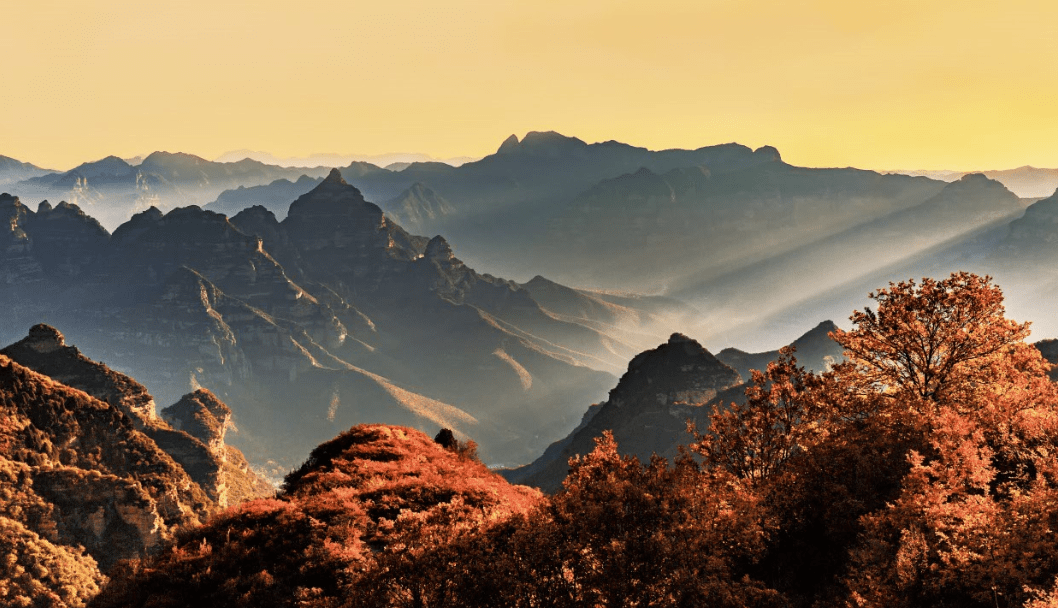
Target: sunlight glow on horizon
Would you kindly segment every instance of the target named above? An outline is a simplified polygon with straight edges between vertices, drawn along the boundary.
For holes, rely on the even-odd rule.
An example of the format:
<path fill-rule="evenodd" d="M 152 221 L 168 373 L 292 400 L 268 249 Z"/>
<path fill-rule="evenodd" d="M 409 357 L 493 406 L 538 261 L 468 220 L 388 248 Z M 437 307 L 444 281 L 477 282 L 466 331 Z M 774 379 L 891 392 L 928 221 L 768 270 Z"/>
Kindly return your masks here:
<path fill-rule="evenodd" d="M 550 129 L 591 142 L 614 140 L 654 149 L 691 148 L 730 142 L 775 146 L 789 163 L 807 166 L 851 166 L 880 169 L 1005 169 L 1024 165 L 1058 168 L 1058 41 L 1046 27 L 1058 19 L 1058 5 L 1020 0 L 916 3 L 905 0 L 863 6 L 831 0 L 811 0 L 805 3 L 664 0 L 650 5 L 626 0 L 452 1 L 443 4 L 421 0 L 392 3 L 187 2 L 176 5 L 147 5 L 130 1 L 58 0 L 5 6 L 5 90 L 0 122 L 0 154 L 60 170 L 113 154 L 126 157 L 162 150 L 187 152 L 211 159 L 234 149 L 263 150 L 280 157 L 338 154 L 424 153 L 439 158 L 490 155 L 509 134 Z"/>

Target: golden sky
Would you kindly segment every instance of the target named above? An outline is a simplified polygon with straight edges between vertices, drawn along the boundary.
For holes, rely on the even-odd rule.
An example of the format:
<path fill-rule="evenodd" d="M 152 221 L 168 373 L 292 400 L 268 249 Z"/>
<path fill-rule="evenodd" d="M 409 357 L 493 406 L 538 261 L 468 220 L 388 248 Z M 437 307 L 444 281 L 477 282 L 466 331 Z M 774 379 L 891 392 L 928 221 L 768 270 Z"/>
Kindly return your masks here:
<path fill-rule="evenodd" d="M 233 149 L 265 150 L 280 156 L 337 153 L 425 152 L 439 157 L 491 154 L 508 134 L 553 129 L 591 142 L 613 139 L 651 148 L 692 147 L 735 141 L 751 146 L 773 145 L 794 165 L 881 168 L 994 169 L 1025 165 L 1058 167 L 1058 3 L 1046 1 L 676 0 L 492 0 L 282 1 L 5 0 L 2 8 L 0 154 L 59 170 L 111 154 L 130 156 L 155 150 L 184 151 L 211 158 Z"/>

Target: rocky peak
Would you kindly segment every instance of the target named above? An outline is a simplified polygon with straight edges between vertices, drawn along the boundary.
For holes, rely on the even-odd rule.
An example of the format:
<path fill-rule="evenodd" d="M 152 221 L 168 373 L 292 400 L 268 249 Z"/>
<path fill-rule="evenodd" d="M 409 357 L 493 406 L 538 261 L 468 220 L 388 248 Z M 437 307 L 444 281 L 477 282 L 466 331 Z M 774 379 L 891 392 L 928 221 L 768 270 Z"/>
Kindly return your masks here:
<path fill-rule="evenodd" d="M 39 353 L 49 353 L 65 347 L 65 341 L 64 337 L 57 329 L 45 324 L 37 324 L 30 328 L 25 343 L 27 347 Z"/>
<path fill-rule="evenodd" d="M 437 235 L 428 242 L 425 249 L 424 256 L 428 260 L 449 261 L 455 258 L 452 248 L 443 236 Z"/>
<path fill-rule="evenodd" d="M 753 151 L 754 157 L 758 157 L 769 161 L 773 161 L 777 162 L 782 160 L 779 152 L 775 147 L 768 145 L 760 147 Z"/>
<path fill-rule="evenodd" d="M 347 183 L 338 169 L 332 169 L 326 178 L 317 186 L 291 203 L 288 213 L 287 220 L 299 218 L 318 218 L 324 216 L 344 216 L 364 214 L 375 215 L 381 221 L 382 211 L 376 206 L 366 201 L 359 189 Z"/>
<path fill-rule="evenodd" d="M 178 430 L 183 430 L 203 443 L 215 452 L 223 448 L 225 435 L 231 423 L 232 412 L 228 406 L 222 402 L 212 393 L 206 389 L 199 389 L 194 392 L 186 395 L 178 402 L 162 411 L 162 417 Z"/>
<path fill-rule="evenodd" d="M 152 206 L 146 210 L 135 214 L 127 221 L 114 230 L 113 235 L 113 241 L 119 243 L 131 240 L 148 229 L 162 219 L 165 215 L 156 207 Z"/>
<path fill-rule="evenodd" d="M 348 185 L 342 176 L 340 170 L 337 168 L 332 168 L 328 174 L 325 178 L 323 183 L 326 183 Z"/>
<path fill-rule="evenodd" d="M 687 444 L 691 438 L 686 429 L 688 419 L 701 424 L 710 411 L 704 405 L 721 391 L 739 385 L 739 373 L 718 360 L 695 340 L 681 333 L 673 333 L 667 342 L 636 356 L 606 401 L 590 407 L 581 426 L 566 438 L 555 443 L 536 462 L 506 474 L 509 480 L 536 486 L 548 491 L 558 490 L 568 470 L 567 462 L 571 456 L 591 452 L 595 440 L 607 430 L 612 431 L 622 453 L 634 455 L 646 462 L 653 454 L 675 457 L 678 446 Z"/>
<path fill-rule="evenodd" d="M 37 213 L 45 213 L 50 212 L 53 208 L 49 201 L 43 200 L 38 205 Z"/>
<path fill-rule="evenodd" d="M 498 149 L 496 154 L 506 154 L 511 153 L 517 150 L 519 145 L 519 138 L 513 134 L 504 140 Z"/>
<path fill-rule="evenodd" d="M 694 339 L 679 333 L 673 333 L 665 344 L 639 354 L 629 364 L 628 369 L 616 388 L 611 391 L 610 402 L 619 406 L 639 400 L 646 393 L 652 394 L 655 398 L 642 400 L 646 404 L 666 405 L 677 402 L 700 404 L 712 399 L 718 391 L 738 384 L 740 380 L 738 373 L 720 361 Z"/>

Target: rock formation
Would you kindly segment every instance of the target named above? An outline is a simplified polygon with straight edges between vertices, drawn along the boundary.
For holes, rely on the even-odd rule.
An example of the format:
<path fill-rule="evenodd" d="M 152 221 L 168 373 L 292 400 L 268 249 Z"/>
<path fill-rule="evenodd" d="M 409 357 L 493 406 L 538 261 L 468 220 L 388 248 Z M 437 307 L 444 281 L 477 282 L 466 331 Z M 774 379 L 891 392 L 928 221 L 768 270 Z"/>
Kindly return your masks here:
<path fill-rule="evenodd" d="M 603 431 L 611 430 L 622 453 L 635 455 L 646 462 L 653 453 L 673 458 L 677 452 L 677 446 L 688 444 L 692 437 L 687 431 L 687 421 L 706 422 L 709 410 L 704 406 L 724 390 L 738 385 L 741 380 L 737 372 L 720 361 L 695 341 L 681 334 L 673 334 L 668 342 L 636 356 L 628 365 L 628 369 L 605 401 L 590 408 L 580 426 L 571 435 L 551 445 L 539 459 L 526 466 L 504 472 L 505 477 L 513 482 L 536 486 L 548 492 L 556 491 L 567 474 L 567 463 L 570 457 L 589 453 L 594 447 L 594 439 L 602 436 Z"/>
<path fill-rule="evenodd" d="M 76 347 L 66 345 L 62 334 L 50 326 L 40 324 L 31 328 L 27 337 L 1 350 L 0 354 L 63 385 L 80 390 L 120 411 L 137 431 L 141 432 L 177 463 L 190 478 L 220 507 L 269 493 L 272 488 L 251 471 L 240 451 L 224 444 L 224 433 L 230 421 L 230 409 L 207 391 L 201 390 L 186 396 L 168 410 L 178 414 L 172 419 L 182 423 L 175 428 L 157 415 L 154 399 L 142 384 L 84 356 Z M 201 420 L 197 426 L 190 421 Z"/>

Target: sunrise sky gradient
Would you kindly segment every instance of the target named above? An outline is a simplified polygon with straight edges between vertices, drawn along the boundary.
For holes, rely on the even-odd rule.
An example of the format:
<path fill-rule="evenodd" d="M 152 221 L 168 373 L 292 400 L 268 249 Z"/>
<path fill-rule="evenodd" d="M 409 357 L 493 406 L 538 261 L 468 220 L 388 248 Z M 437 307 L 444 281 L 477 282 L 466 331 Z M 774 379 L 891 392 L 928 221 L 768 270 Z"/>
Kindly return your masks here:
<path fill-rule="evenodd" d="M 0 153 L 57 170 L 112 154 L 131 156 L 156 150 L 185 151 L 211 159 L 232 149 L 264 150 L 280 156 L 338 153 L 424 152 L 439 157 L 488 155 L 510 134 L 552 129 L 590 142 L 613 139 L 651 148 L 692 147 L 735 141 L 754 147 L 773 144 L 794 165 L 878 168 L 997 169 L 1026 165 L 1058 168 L 1058 3 L 1035 1 L 718 1 L 532 0 L 229 2 L 58 1 L 4 2 Z"/>

